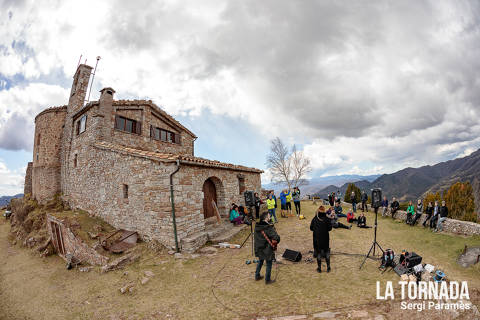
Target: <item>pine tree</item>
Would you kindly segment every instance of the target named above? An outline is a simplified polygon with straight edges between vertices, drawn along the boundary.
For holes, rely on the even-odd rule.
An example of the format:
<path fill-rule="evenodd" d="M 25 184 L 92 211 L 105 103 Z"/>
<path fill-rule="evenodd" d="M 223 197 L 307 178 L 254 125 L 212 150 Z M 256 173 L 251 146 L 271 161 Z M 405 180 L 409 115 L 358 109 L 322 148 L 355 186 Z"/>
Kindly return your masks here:
<path fill-rule="evenodd" d="M 353 190 L 355 194 L 356 203 L 362 202 L 361 201 L 361 191 L 354 183 L 350 183 L 347 187 L 344 198 L 344 201 L 348 203 L 352 203 L 351 194 Z"/>

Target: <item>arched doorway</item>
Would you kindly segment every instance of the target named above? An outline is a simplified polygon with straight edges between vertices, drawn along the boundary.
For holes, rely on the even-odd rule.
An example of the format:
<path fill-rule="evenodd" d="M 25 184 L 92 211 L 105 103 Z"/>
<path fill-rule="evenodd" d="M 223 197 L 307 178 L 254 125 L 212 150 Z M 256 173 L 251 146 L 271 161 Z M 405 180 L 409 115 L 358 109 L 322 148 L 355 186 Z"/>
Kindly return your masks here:
<path fill-rule="evenodd" d="M 203 210 L 204 218 L 206 219 L 217 216 L 215 215 L 215 209 L 213 205 L 212 200 L 217 204 L 217 193 L 215 184 L 211 178 L 208 178 L 204 183 L 202 188 L 204 196 L 203 201 Z"/>

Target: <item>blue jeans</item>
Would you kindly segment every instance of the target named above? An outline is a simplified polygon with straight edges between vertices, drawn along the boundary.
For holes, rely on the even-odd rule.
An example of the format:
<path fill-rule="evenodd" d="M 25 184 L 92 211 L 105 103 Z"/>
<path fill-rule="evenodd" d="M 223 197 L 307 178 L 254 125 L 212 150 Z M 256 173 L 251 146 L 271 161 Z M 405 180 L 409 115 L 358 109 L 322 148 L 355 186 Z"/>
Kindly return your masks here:
<path fill-rule="evenodd" d="M 271 209 L 268 209 L 269 214 L 273 217 L 275 222 L 277 221 L 276 212 L 275 208 Z"/>
<path fill-rule="evenodd" d="M 270 281 L 271 279 L 272 260 L 268 260 L 267 259 L 266 264 L 265 281 Z M 260 259 L 257 264 L 255 275 L 256 279 L 257 278 L 260 276 L 260 272 L 263 265 L 264 261 L 263 259 Z"/>
<path fill-rule="evenodd" d="M 356 213 L 356 202 L 352 202 L 352 208 L 354 213 Z"/>
<path fill-rule="evenodd" d="M 437 227 L 437 231 L 443 231 L 443 222 L 448 218 L 444 217 L 440 217 L 438 218 Z"/>

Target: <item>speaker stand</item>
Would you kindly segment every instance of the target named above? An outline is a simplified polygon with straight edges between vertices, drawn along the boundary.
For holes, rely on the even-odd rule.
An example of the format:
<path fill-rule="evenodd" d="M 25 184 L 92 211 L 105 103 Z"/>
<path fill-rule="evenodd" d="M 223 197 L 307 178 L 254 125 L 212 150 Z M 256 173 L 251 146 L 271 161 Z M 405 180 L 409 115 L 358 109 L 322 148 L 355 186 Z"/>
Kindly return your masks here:
<path fill-rule="evenodd" d="M 253 225 L 255 221 L 254 216 L 253 218 L 253 213 L 252 208 L 254 207 L 249 207 L 249 212 L 251 217 L 250 222 L 250 232 L 241 245 L 240 248 L 242 248 L 250 237 L 251 237 L 252 256 L 254 256 L 254 242 L 253 229 Z"/>
<path fill-rule="evenodd" d="M 376 239 L 377 231 L 378 212 L 378 208 L 375 208 L 375 216 L 374 235 L 374 240 L 365 258 L 359 268 L 360 269 L 362 268 L 368 257 L 369 257 L 373 249 L 373 253 L 372 255 L 374 258 L 375 254 L 375 248 L 378 247 L 382 253 L 383 255 L 384 251 L 379 244 Z"/>

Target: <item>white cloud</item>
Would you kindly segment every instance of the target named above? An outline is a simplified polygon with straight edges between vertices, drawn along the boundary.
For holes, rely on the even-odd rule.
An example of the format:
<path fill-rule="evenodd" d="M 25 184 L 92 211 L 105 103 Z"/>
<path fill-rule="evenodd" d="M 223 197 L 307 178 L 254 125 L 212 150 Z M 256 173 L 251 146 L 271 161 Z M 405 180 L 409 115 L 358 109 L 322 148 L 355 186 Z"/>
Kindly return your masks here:
<path fill-rule="evenodd" d="M 0 3 L 0 72 L 5 76 L 21 75 L 31 82 L 47 77 L 60 68 L 68 78 L 72 77 L 80 53 L 93 65 L 97 55 L 102 55 L 93 92 L 101 86 L 113 86 L 119 98 L 136 97 L 152 99 L 173 114 L 200 116 L 207 107 L 213 113 L 249 120 L 265 137 L 279 136 L 288 141 L 305 144 L 305 151 L 310 155 L 314 169 L 338 173 L 371 173 L 383 170 L 390 172 L 404 167 L 439 162 L 479 147 L 480 125 L 480 36 L 477 18 L 480 14 L 478 3 L 456 3 L 432 1 L 372 2 L 359 3 L 310 1 L 298 3 L 271 1 L 158 1 L 115 2 L 111 1 L 32 1 Z M 34 114 L 49 105 L 66 103 L 66 89 L 52 85 L 42 88 L 37 84 L 0 94 L 0 147 L 25 148 L 31 139 L 15 138 L 15 143 L 7 143 L 6 131 L 8 120 L 21 119 L 26 132 L 31 136 Z M 8 114 L 6 104 L 12 106 Z"/>
<path fill-rule="evenodd" d="M 49 85 L 41 83 L 31 83 L 24 87 L 14 87 L 7 90 L 0 91 L 0 148 L 12 150 L 18 150 L 23 149 L 29 151 L 33 146 L 34 124 L 34 119 L 37 114 L 47 107 L 66 104 L 68 99 L 68 90 L 56 85 Z"/>
<path fill-rule="evenodd" d="M 0 158 L 0 195 L 14 195 L 19 193 L 23 193 L 24 182 L 24 178 L 25 170 L 12 171 L 8 169 L 4 161 Z"/>

